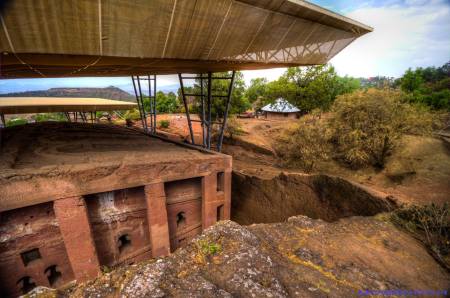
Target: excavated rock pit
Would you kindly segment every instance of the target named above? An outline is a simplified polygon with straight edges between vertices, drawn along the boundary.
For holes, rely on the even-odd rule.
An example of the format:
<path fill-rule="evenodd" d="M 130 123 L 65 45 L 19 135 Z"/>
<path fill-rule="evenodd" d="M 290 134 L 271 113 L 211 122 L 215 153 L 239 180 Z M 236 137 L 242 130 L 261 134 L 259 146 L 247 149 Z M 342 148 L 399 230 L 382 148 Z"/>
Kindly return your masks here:
<path fill-rule="evenodd" d="M 357 216 L 370 216 L 397 208 L 397 202 L 391 197 L 378 193 L 363 186 L 338 177 L 319 174 L 315 175 L 292 173 L 287 174 L 283 173 L 269 178 L 264 178 L 245 174 L 236 170 L 233 174 L 232 189 L 232 220 L 242 224 L 283 222 L 289 217 L 297 215 L 305 215 L 311 218 L 332 222 L 344 217 Z"/>

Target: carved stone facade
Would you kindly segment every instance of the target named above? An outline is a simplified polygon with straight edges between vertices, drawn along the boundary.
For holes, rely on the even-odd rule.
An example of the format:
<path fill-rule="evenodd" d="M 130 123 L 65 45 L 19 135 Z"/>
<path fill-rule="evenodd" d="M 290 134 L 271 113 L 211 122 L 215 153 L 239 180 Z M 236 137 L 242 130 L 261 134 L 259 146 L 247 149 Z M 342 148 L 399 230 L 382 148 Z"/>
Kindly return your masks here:
<path fill-rule="evenodd" d="M 63 135 L 59 124 L 52 124 L 48 127 L 37 124 L 30 126 L 34 133 L 30 142 L 37 144 L 33 152 L 20 153 L 14 158 L 15 165 L 8 163 L 9 156 L 3 149 L 0 163 L 11 166 L 2 168 L 0 174 L 0 291 L 0 297 L 13 297 L 27 292 L 36 286 L 59 287 L 73 280 L 83 281 L 97 276 L 103 266 L 110 268 L 122 264 L 129 264 L 153 257 L 166 255 L 182 246 L 204 229 L 221 219 L 230 219 L 231 157 L 186 146 L 115 127 L 109 127 L 114 135 L 114 139 L 105 140 L 107 132 L 104 126 L 94 125 L 95 129 L 79 124 L 65 124 Z M 59 154 L 51 164 L 35 164 L 31 162 L 24 166 L 21 161 L 30 160 L 28 154 L 45 154 L 46 147 Z M 20 148 L 20 140 L 24 135 L 31 138 L 29 133 L 6 129 L 8 143 Z M 80 129 L 82 132 L 82 142 L 90 144 L 91 148 L 100 148 L 93 151 L 66 150 L 80 142 Z M 64 145 L 62 141 L 68 134 L 71 141 Z M 114 154 L 114 159 L 106 156 L 110 149 Z M 71 163 L 68 168 L 65 161 L 70 159 Z M 50 140 L 58 140 L 57 145 Z M 100 142 L 103 146 L 95 146 Z"/>

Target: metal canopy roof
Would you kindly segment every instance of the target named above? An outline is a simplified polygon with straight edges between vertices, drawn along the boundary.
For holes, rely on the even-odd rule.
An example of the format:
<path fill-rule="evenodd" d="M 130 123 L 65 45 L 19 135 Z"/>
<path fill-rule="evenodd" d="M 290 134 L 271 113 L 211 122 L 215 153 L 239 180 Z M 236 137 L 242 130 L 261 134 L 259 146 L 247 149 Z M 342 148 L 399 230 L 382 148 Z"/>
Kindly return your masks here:
<path fill-rule="evenodd" d="M 85 112 L 106 111 L 127 110 L 136 108 L 137 104 L 128 102 L 98 98 L 71 98 L 63 97 L 65 98 L 55 97 L 2 97 L 0 100 L 0 114 L 15 114 L 38 113 L 63 112 Z"/>
<path fill-rule="evenodd" d="M 275 102 L 267 105 L 260 109 L 263 111 L 267 112 L 284 113 L 293 113 L 300 112 L 300 109 L 289 103 L 289 102 L 282 98 L 278 98 Z"/>
<path fill-rule="evenodd" d="M 16 0 L 10 2 L 1 14 L 0 47 L 2 53 L 0 77 L 5 78 L 99 76 L 115 76 L 151 74 L 188 73 L 250 69 L 321 64 L 325 63 L 358 37 L 371 31 L 370 27 L 301 0 L 140 0 L 132 1 L 110 0 L 40 0 Z"/>

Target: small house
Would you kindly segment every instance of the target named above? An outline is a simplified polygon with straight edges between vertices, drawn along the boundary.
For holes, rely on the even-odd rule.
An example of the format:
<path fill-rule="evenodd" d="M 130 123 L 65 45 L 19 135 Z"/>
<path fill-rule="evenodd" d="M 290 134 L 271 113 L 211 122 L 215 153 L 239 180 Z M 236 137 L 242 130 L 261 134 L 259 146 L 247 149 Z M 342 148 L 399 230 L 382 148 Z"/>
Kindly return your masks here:
<path fill-rule="evenodd" d="M 275 102 L 267 105 L 262 108 L 261 110 L 266 119 L 276 119 L 278 120 L 290 118 L 291 119 L 296 119 L 300 117 L 300 109 L 289 103 L 289 102 L 282 98 L 278 98 Z"/>

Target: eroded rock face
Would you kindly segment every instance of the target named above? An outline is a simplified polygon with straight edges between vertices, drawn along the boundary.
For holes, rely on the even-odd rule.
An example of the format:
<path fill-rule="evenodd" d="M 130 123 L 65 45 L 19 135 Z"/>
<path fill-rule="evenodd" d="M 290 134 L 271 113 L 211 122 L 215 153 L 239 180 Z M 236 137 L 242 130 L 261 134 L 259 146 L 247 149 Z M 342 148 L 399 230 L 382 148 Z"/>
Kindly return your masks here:
<path fill-rule="evenodd" d="M 313 175 L 293 173 L 287 174 L 283 173 L 270 178 L 264 178 L 248 175 L 234 171 L 232 185 L 232 219 L 241 224 L 263 223 L 282 222 L 291 216 L 300 215 L 306 215 L 312 218 L 328 221 L 334 221 L 344 217 L 355 216 L 370 216 L 395 209 L 398 205 L 392 198 L 369 189 L 363 186 L 338 177 L 326 175 Z"/>
<path fill-rule="evenodd" d="M 450 284 L 450 275 L 436 263 L 419 242 L 397 229 L 388 222 L 376 218 L 353 217 L 330 223 L 301 216 L 289 218 L 288 222 L 272 224 L 260 224 L 244 227 L 230 221 L 223 221 L 208 229 L 187 246 L 178 250 L 168 257 L 120 268 L 110 273 L 104 274 L 96 280 L 59 294 L 74 297 L 258 297 L 354 297 L 358 290 L 413 289 L 426 289 L 445 290 Z"/>

